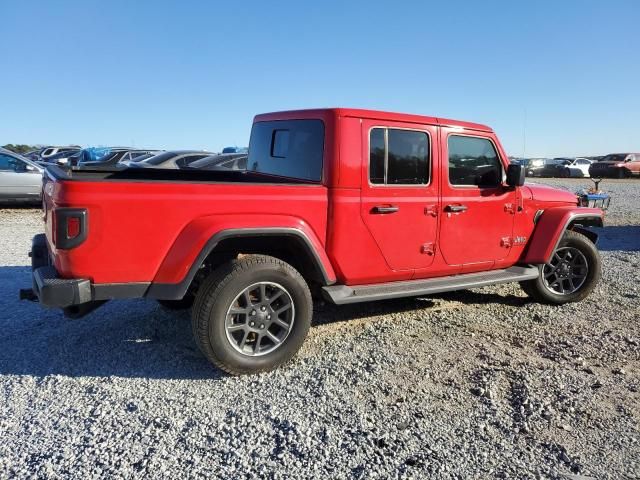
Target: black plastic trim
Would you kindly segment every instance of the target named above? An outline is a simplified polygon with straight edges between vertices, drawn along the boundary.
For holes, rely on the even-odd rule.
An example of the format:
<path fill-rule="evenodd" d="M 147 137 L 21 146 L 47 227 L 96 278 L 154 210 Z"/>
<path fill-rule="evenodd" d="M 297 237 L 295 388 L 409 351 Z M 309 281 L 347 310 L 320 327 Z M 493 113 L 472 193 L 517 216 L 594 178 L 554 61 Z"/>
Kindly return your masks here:
<path fill-rule="evenodd" d="M 50 265 L 50 259 L 47 245 L 46 234 L 38 234 L 33 237 L 31 250 L 29 254 L 31 258 L 32 270 L 34 270 L 40 267 Z"/>
<path fill-rule="evenodd" d="M 102 284 L 93 284 L 92 287 L 94 300 L 127 299 L 145 297 L 148 289 L 151 284 L 148 282 L 136 282 L 134 283 L 124 283 Z"/>
<path fill-rule="evenodd" d="M 46 174 L 48 178 L 59 181 L 124 182 L 149 183 L 191 183 L 214 184 L 246 184 L 275 185 L 290 185 L 315 187 L 322 185 L 322 181 L 315 181 L 270 175 L 265 173 L 240 170 L 216 171 L 212 170 L 184 169 L 122 168 L 108 170 L 95 168 L 75 167 L 69 170 L 63 169 L 56 165 L 46 167 Z"/>
<path fill-rule="evenodd" d="M 57 208 L 53 211 L 56 216 L 56 228 L 55 245 L 57 249 L 69 249 L 77 247 L 86 240 L 88 233 L 88 213 L 86 209 L 82 208 Z M 76 237 L 67 237 L 67 229 L 68 221 L 73 218 L 79 219 L 79 232 Z"/>
<path fill-rule="evenodd" d="M 547 260 L 548 263 L 553 255 L 553 254 L 557 249 L 564 235 L 567 230 L 574 229 L 579 226 L 587 226 L 604 227 L 604 222 L 603 217 L 589 213 L 583 213 L 575 211 L 571 212 L 562 229 L 560 235 L 559 235 L 552 251 L 551 255 Z"/>
<path fill-rule="evenodd" d="M 180 283 L 174 284 L 152 283 L 146 295 L 148 297 L 157 299 L 174 300 L 178 300 L 183 298 L 201 266 L 207 257 L 221 241 L 230 238 L 258 236 L 293 236 L 303 241 L 307 249 L 312 255 L 315 265 L 323 279 L 324 285 L 330 285 L 334 283 L 329 277 L 318 254 L 313 247 L 312 243 L 302 231 L 294 228 L 249 228 L 245 229 L 233 229 L 225 230 L 214 235 L 205 245 L 192 265 L 184 279 Z"/>
<path fill-rule="evenodd" d="M 34 292 L 38 297 L 40 303 L 48 307 L 66 307 L 88 302 L 92 300 L 91 282 L 86 279 L 59 279 L 57 273 L 53 266 L 44 266 L 36 268 L 33 272 L 33 288 Z"/>
<path fill-rule="evenodd" d="M 42 266 L 34 269 L 32 274 L 33 280 L 33 290 L 40 303 L 48 307 L 57 307 L 64 308 L 76 305 L 81 305 L 91 302 L 118 299 L 143 298 L 150 284 L 146 282 L 115 284 L 93 284 L 87 279 L 60 279 L 54 266 Z"/>
<path fill-rule="evenodd" d="M 495 270 L 462 274 L 444 277 L 436 277 L 418 280 L 393 282 L 378 284 L 351 286 L 343 285 L 325 286 L 322 290 L 323 296 L 329 301 L 337 305 L 417 296 L 480 287 L 490 285 L 515 282 L 533 279 L 539 276 L 539 267 L 527 265 L 523 266 L 516 265 L 502 270 Z"/>
<path fill-rule="evenodd" d="M 589 229 L 579 225 L 574 226 L 570 227 L 571 230 L 581 234 L 585 236 L 596 246 L 599 238 L 599 235 L 595 232 Z"/>

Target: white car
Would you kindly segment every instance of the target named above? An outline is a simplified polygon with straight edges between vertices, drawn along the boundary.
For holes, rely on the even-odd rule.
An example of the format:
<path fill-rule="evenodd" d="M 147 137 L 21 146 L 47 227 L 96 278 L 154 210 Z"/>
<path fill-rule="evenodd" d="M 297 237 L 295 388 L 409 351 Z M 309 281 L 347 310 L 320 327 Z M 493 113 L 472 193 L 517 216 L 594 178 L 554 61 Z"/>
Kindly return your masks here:
<path fill-rule="evenodd" d="M 569 171 L 569 177 L 590 177 L 589 168 L 592 162 L 591 160 L 584 158 L 579 157 L 574 159 L 568 164 L 566 166 Z"/>

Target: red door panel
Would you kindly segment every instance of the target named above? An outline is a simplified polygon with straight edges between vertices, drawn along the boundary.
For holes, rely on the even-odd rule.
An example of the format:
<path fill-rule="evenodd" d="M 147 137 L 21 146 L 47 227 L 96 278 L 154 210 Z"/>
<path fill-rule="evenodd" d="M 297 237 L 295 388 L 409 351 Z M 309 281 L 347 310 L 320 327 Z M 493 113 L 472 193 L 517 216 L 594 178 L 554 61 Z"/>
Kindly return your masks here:
<path fill-rule="evenodd" d="M 502 169 L 506 170 L 506 164 L 492 134 L 482 133 L 475 135 L 463 134 L 454 129 L 442 127 L 441 132 L 442 166 L 442 212 L 440 238 L 440 248 L 445 261 L 450 265 L 463 265 L 463 271 L 491 269 L 495 263 L 505 258 L 511 249 L 514 214 L 516 207 L 516 191 L 501 184 L 490 187 L 482 187 L 471 185 L 452 185 L 452 183 L 468 181 L 467 178 L 483 171 L 484 166 L 476 161 L 473 168 L 467 168 L 465 163 L 456 164 L 457 159 L 453 153 L 453 170 L 450 170 L 449 137 L 453 135 L 465 137 L 469 136 L 489 139 L 501 161 Z M 459 176 L 456 180 L 450 178 L 454 173 Z"/>
<path fill-rule="evenodd" d="M 391 270 L 411 272 L 416 269 L 426 268 L 432 264 L 435 256 L 437 233 L 437 213 L 439 206 L 439 189 L 433 166 L 437 157 L 437 127 L 393 122 L 380 122 L 364 120 L 362 124 L 363 171 L 361 195 L 361 216 Z M 387 128 L 395 130 L 407 130 L 427 133 L 430 164 L 430 184 L 403 185 L 397 184 L 372 184 L 370 180 L 369 167 L 370 131 L 375 128 Z"/>

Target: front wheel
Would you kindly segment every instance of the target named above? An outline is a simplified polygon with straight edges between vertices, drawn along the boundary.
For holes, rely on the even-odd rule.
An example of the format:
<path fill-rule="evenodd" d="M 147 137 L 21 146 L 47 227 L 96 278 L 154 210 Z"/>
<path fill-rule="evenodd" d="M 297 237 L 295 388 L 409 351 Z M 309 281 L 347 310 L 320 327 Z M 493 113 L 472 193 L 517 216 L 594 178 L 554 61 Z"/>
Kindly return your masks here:
<path fill-rule="evenodd" d="M 572 231 L 566 231 L 554 253 L 550 262 L 539 267 L 540 273 L 538 278 L 521 282 L 521 286 L 528 295 L 541 303 L 558 304 L 581 301 L 591 293 L 597 284 L 601 276 L 601 259 L 598 251 L 593 243 L 585 236 Z"/>
<path fill-rule="evenodd" d="M 233 260 L 216 269 L 199 289 L 192 312 L 192 325 L 195 341 L 206 358 L 220 369 L 235 375 L 253 373 L 272 370 L 292 358 L 302 345 L 310 327 L 312 315 L 312 301 L 310 291 L 303 277 L 290 265 L 276 258 L 262 255 L 254 255 Z"/>

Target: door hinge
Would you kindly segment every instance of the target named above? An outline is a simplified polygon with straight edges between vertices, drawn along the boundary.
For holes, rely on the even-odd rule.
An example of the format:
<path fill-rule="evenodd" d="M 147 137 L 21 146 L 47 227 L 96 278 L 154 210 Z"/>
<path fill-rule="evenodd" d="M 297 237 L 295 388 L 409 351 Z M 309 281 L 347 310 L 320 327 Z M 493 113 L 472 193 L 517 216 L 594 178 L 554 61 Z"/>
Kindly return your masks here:
<path fill-rule="evenodd" d="M 424 214 L 427 216 L 437 217 L 438 213 L 438 209 L 437 205 L 428 205 L 430 206 L 426 206 L 424 210 Z"/>
<path fill-rule="evenodd" d="M 512 238 L 510 237 L 502 237 L 501 240 L 500 244 L 502 247 L 509 248 L 512 246 Z"/>
<path fill-rule="evenodd" d="M 510 214 L 514 214 L 515 212 L 514 207 L 512 203 L 506 203 L 504 206 L 504 211 Z"/>
<path fill-rule="evenodd" d="M 426 254 L 430 256 L 434 255 L 435 253 L 436 248 L 434 243 L 424 243 L 421 248 L 421 252 L 422 254 Z"/>

